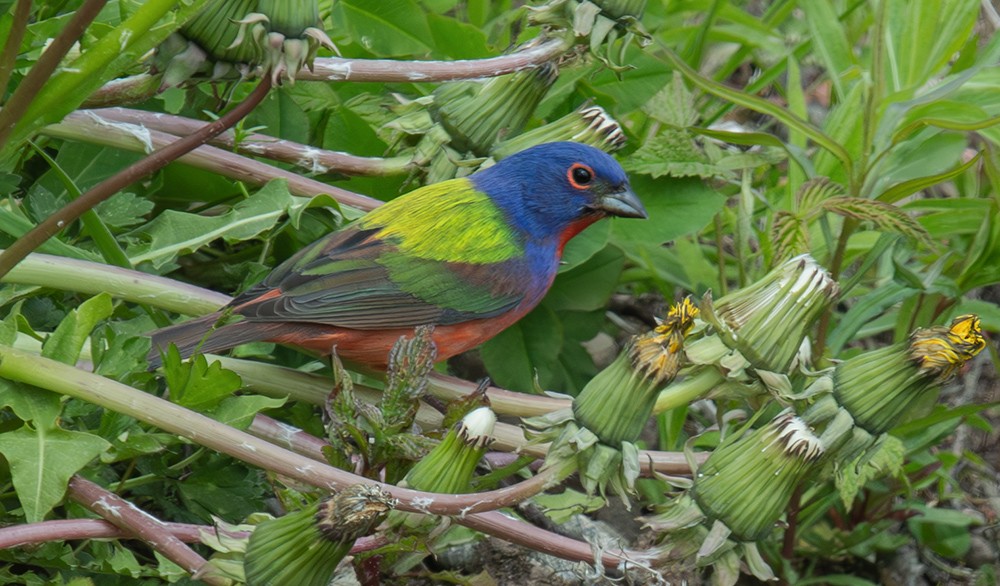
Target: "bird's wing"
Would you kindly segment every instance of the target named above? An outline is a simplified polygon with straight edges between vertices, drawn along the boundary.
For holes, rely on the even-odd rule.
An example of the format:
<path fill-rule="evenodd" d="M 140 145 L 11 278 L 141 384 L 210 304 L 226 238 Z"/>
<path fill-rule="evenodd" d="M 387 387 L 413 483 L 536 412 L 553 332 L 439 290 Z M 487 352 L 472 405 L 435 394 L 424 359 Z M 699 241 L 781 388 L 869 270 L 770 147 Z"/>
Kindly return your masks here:
<path fill-rule="evenodd" d="M 523 258 L 523 249 L 488 198 L 473 191 L 466 180 L 456 180 L 418 190 L 387 204 L 350 226 L 314 243 L 278 267 L 265 281 L 232 302 L 236 312 L 254 321 L 304 321 L 357 329 L 401 328 L 427 324 L 441 325 L 497 316 L 515 308 L 524 298 L 525 274 L 529 269 Z"/>

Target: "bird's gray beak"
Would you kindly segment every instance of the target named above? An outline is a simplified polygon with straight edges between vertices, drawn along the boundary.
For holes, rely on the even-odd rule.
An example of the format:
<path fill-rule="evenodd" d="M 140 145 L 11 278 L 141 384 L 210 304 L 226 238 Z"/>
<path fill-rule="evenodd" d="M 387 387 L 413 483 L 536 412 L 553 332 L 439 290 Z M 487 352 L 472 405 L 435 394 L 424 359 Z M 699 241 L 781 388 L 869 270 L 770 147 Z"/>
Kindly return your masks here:
<path fill-rule="evenodd" d="M 634 218 L 648 218 L 648 215 L 641 201 L 629 187 L 625 186 L 621 190 L 610 193 L 601 197 L 598 201 L 596 207 L 609 215 L 621 217 Z"/>

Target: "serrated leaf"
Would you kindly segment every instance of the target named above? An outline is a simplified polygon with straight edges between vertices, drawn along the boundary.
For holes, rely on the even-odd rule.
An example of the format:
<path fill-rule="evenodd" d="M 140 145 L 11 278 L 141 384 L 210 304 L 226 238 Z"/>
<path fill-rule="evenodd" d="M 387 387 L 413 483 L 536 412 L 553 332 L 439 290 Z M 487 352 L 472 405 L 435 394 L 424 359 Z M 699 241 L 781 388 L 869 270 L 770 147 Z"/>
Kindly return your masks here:
<path fill-rule="evenodd" d="M 95 207 L 95 211 L 108 227 L 115 228 L 122 228 L 131 227 L 143 223 L 146 215 L 154 209 L 154 203 L 147 199 L 139 197 L 132 193 L 125 192 L 117 194 Z"/>
<path fill-rule="evenodd" d="M 16 430 L 0 435 L 0 451 L 8 461 L 14 486 L 28 522 L 32 523 L 41 521 L 50 510 L 63 499 L 69 478 L 111 445 L 96 435 L 57 428 L 46 429 L 42 428 L 32 429 L 26 425 Z"/>
<path fill-rule="evenodd" d="M 904 211 L 893 205 L 879 201 L 852 197 L 835 197 L 825 200 L 822 204 L 823 209 L 847 217 L 862 221 L 872 222 L 880 231 L 902 235 L 912 239 L 929 248 L 934 246 L 934 242 L 927 231 Z"/>
<path fill-rule="evenodd" d="M 182 362 L 175 346 L 171 345 L 166 354 L 163 367 L 166 381 L 172 402 L 194 410 L 205 411 L 213 409 L 242 386 L 242 380 L 236 373 L 223 368 L 220 362 L 214 360 L 210 365 L 204 355 L 197 355 L 187 362 Z"/>
<path fill-rule="evenodd" d="M 623 162 L 623 167 L 629 172 L 645 174 L 656 178 L 668 175 L 676 177 L 693 176 L 706 178 L 718 176 L 722 171 L 710 162 L 707 156 L 698 149 L 689 133 L 683 130 L 666 128 L 654 137 L 648 140 L 634 153 Z"/>
<path fill-rule="evenodd" d="M 85 343 L 91 332 L 99 322 L 108 318 L 114 309 L 111 296 L 106 293 L 102 293 L 89 299 L 73 310 L 64 318 L 56 329 L 43 345 L 42 356 L 68 364 L 75 364 Z"/>
<path fill-rule="evenodd" d="M 129 235 L 142 237 L 143 242 L 129 247 L 127 252 L 133 264 L 150 262 L 156 267 L 163 266 L 181 254 L 188 253 L 219 238 L 234 242 L 250 239 L 271 228 L 283 217 L 296 202 L 289 192 L 285 180 L 274 180 L 267 184 L 249 198 L 238 203 L 225 213 L 211 217 L 170 210 L 164 212 L 140 229 Z"/>
<path fill-rule="evenodd" d="M 809 251 L 808 231 L 805 223 L 792 213 L 780 209 L 775 215 L 771 230 L 770 239 L 774 248 L 773 258 L 775 263 L 799 254 Z"/>
<path fill-rule="evenodd" d="M 798 214 L 805 218 L 809 218 L 815 213 L 821 210 L 824 202 L 829 199 L 844 196 L 845 192 L 844 187 L 826 177 L 817 177 L 807 181 L 800 186 L 795 195 L 796 207 Z"/>
<path fill-rule="evenodd" d="M 864 454 L 854 461 L 838 468 L 835 477 L 835 484 L 842 502 L 846 508 L 850 509 L 857 494 L 870 480 L 884 476 L 898 474 L 904 462 L 905 454 L 905 448 L 902 442 L 894 436 L 886 434 L 881 437 L 874 452 Z"/>
<path fill-rule="evenodd" d="M 645 104 L 642 108 L 649 116 L 665 124 L 680 128 L 684 128 L 693 125 L 698 121 L 699 115 L 695 106 L 694 95 L 686 86 L 679 72 L 674 72 L 672 79 Z"/>

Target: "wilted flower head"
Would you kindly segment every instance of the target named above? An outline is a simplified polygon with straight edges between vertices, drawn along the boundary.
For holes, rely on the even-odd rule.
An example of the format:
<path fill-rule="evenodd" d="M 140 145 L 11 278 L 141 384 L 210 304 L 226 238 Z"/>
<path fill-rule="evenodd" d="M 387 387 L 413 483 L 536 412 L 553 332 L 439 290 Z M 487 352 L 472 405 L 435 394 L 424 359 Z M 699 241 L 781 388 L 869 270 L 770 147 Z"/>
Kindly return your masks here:
<path fill-rule="evenodd" d="M 688 296 L 669 310 L 665 319 L 657 319 L 657 325 L 655 329 L 636 338 L 630 352 L 633 365 L 639 371 L 659 384 L 673 379 L 682 365 L 684 339 L 690 332 L 699 311 Z"/>
<path fill-rule="evenodd" d="M 985 348 L 985 340 L 982 335 L 979 316 L 968 314 L 955 318 L 949 326 L 940 326 L 917 330 L 910 336 L 910 356 L 917 364 L 922 373 L 935 377 L 940 381 L 948 379 L 959 368 Z"/>

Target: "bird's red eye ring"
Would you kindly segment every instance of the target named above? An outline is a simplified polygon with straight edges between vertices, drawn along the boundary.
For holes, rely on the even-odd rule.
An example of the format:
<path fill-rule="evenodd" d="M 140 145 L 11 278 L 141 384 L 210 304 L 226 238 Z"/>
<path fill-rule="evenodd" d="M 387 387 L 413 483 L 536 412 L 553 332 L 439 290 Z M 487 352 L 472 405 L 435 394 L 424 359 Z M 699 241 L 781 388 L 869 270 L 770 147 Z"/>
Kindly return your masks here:
<path fill-rule="evenodd" d="M 592 168 L 582 163 L 573 163 L 566 173 L 570 184 L 575 188 L 580 189 L 587 189 L 594 179 L 594 173 Z"/>

